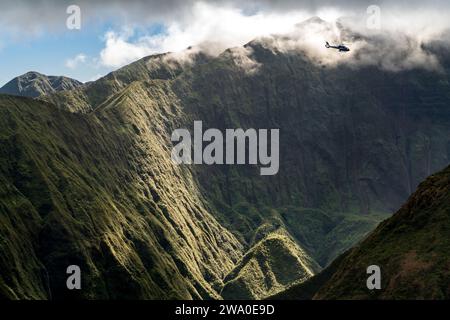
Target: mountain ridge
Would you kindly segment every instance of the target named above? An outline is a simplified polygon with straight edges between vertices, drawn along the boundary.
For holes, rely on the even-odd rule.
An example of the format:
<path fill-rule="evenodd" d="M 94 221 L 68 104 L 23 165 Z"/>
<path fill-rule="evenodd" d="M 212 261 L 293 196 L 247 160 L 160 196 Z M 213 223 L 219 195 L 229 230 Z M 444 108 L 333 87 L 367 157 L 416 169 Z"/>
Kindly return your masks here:
<path fill-rule="evenodd" d="M 30 71 L 13 79 L 0 88 L 0 93 L 18 96 L 23 96 L 35 98 L 44 95 L 60 91 L 71 90 L 83 85 L 80 81 L 63 76 L 48 76 L 34 71 Z"/>
<path fill-rule="evenodd" d="M 446 106 L 449 100 L 449 75 L 420 70 L 393 73 L 371 67 L 351 68 L 345 65 L 333 67 L 318 65 L 300 52 L 274 50 L 261 39 L 242 47 L 228 50 L 217 57 L 199 55 L 193 51 L 188 63 L 168 55 L 149 56 L 93 82 L 74 89 L 43 96 L 38 101 L 0 95 L 1 126 L 0 185 L 4 193 L 2 209 L 4 221 L 1 225 L 0 281 L 1 295 L 11 298 L 123 298 L 220 299 L 224 287 L 228 299 L 237 297 L 229 287 L 237 278 L 259 298 L 289 285 L 265 287 L 264 278 L 249 276 L 245 257 L 269 267 L 267 274 L 279 275 L 280 262 L 260 253 L 280 245 L 281 258 L 296 256 L 302 263 L 325 267 L 341 253 L 353 246 L 402 203 L 421 180 L 450 162 L 450 117 Z M 274 177 L 260 177 L 257 166 L 176 166 L 170 161 L 171 133 L 176 128 L 191 128 L 194 120 L 202 120 L 206 128 L 280 128 L 280 172 Z M 86 275 L 86 290 L 78 294 L 65 291 L 65 266 L 69 263 L 80 264 Z M 287 233 L 280 241 L 266 241 L 275 232 Z M 309 281 L 298 271 L 289 281 Z"/>
<path fill-rule="evenodd" d="M 450 222 L 449 215 L 450 166 L 431 176 L 422 182 L 409 199 L 394 215 L 383 222 L 360 243 L 335 260 L 329 267 L 314 277 L 303 283 L 293 286 L 285 291 L 271 297 L 269 299 L 352 299 L 447 299 L 450 295 L 450 285 L 448 274 L 448 267 L 450 263 L 448 252 L 450 245 L 448 234 Z M 370 265 L 376 265 L 380 267 L 381 273 L 381 290 L 368 290 L 366 286 L 366 280 L 368 276 L 365 269 Z"/>

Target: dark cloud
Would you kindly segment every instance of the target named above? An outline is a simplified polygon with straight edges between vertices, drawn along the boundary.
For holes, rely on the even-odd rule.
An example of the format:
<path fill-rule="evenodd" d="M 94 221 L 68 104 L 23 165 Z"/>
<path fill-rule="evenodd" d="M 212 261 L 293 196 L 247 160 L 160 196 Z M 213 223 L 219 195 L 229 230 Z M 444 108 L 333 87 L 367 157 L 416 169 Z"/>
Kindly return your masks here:
<path fill-rule="evenodd" d="M 59 28 L 64 27 L 67 16 L 66 9 L 70 4 L 76 4 L 81 7 L 83 16 L 85 22 L 92 22 L 113 17 L 124 23 L 142 23 L 184 21 L 188 21 L 192 14 L 191 9 L 197 0 L 134 0 L 122 1 L 114 0 L 110 1 L 66 0 L 1 0 L 0 25 L 8 30 L 27 32 L 36 32 L 40 30 L 46 31 L 51 30 L 58 31 Z M 223 6 L 233 6 L 249 13 L 258 11 L 269 12 L 286 12 L 292 10 L 302 10 L 314 12 L 324 7 L 333 7 L 343 10 L 350 10 L 362 13 L 371 4 L 379 5 L 384 11 L 395 10 L 404 10 L 408 11 L 415 10 L 431 9 L 441 11 L 450 10 L 450 1 L 438 0 L 424 1 L 412 0 L 408 1 L 400 0 L 354 0 L 340 1 L 322 0 L 318 1 L 306 0 L 251 0 L 247 1 L 237 0 L 208 0 L 203 2 Z"/>

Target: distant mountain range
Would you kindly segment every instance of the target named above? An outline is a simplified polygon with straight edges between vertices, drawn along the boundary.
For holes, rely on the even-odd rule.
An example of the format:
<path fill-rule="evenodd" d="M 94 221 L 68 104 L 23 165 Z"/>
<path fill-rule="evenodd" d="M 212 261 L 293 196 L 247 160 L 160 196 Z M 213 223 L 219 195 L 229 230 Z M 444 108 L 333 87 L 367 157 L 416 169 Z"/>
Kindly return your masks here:
<path fill-rule="evenodd" d="M 60 91 L 74 89 L 82 85 L 82 83 L 76 80 L 62 76 L 48 76 L 35 72 L 28 72 L 13 79 L 0 88 L 0 94 L 6 94 L 19 96 L 32 97 L 32 98 Z"/>
<path fill-rule="evenodd" d="M 293 288 L 300 282 L 309 286 L 294 297 L 349 298 L 369 297 L 359 281 L 365 276 L 365 265 L 378 263 L 385 272 L 383 285 L 390 290 L 376 293 L 373 297 L 444 297 L 443 291 L 435 286 L 446 273 L 444 249 L 446 244 L 445 177 L 439 174 L 421 186 L 410 202 L 359 245 L 364 238 L 403 204 L 425 178 L 450 164 L 450 65 L 446 48 L 435 51 L 442 59 L 441 73 L 421 68 L 392 72 L 373 66 L 326 65 L 313 60 L 301 50 L 280 50 L 275 45 L 284 39 L 281 35 L 270 43 L 259 38 L 242 47 L 229 49 L 217 56 L 210 56 L 191 48 L 180 54 L 163 54 L 146 57 L 85 85 L 39 87 L 37 99 L 0 94 L 0 297 L 11 299 L 234 299 L 242 298 L 262 299 Z M 171 160 L 171 133 L 178 128 L 192 129 L 194 120 L 202 120 L 204 128 L 280 128 L 280 170 L 276 176 L 261 176 L 257 165 L 175 165 Z M 83 273 L 83 290 L 66 290 L 66 267 L 73 264 L 80 266 Z M 416 292 L 403 284 L 425 269 L 430 278 L 418 278 Z M 48 78 L 41 76 L 39 81 L 20 79 L 24 87 L 45 82 Z M 327 27 L 320 19 L 307 22 Z M 426 296 L 426 287 L 435 290 Z"/>

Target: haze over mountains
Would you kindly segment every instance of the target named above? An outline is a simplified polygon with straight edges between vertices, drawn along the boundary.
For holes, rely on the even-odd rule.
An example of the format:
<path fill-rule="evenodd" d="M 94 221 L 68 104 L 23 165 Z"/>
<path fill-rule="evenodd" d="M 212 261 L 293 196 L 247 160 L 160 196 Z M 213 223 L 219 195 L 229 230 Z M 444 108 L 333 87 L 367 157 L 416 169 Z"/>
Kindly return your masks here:
<path fill-rule="evenodd" d="M 331 63 L 328 51 L 318 61 L 306 47 L 292 46 L 291 35 L 255 40 L 242 47 L 228 49 L 216 57 L 191 48 L 181 54 L 163 54 L 146 57 L 89 84 L 68 86 L 70 90 L 45 91 L 36 99 L 0 95 L 0 213 L 0 296 L 12 299 L 115 298 L 266 298 L 311 277 L 360 240 L 399 207 L 426 177 L 448 165 L 450 158 L 450 94 L 448 54 L 445 47 L 430 43 L 427 53 L 439 58 L 440 72 L 420 65 L 394 70 L 374 64 Z M 258 166 L 177 166 L 171 162 L 171 132 L 178 128 L 192 128 L 194 120 L 202 120 L 205 128 L 280 128 L 280 170 L 276 176 L 260 176 Z M 83 291 L 68 291 L 65 286 L 67 265 L 78 264 L 83 272 Z M 328 30 L 328 25 L 314 18 L 305 24 Z M 330 297 L 346 297 L 342 293 L 330 288 Z M 362 57 L 357 49 L 353 57 Z M 395 218 L 399 225 L 405 218 Z"/>

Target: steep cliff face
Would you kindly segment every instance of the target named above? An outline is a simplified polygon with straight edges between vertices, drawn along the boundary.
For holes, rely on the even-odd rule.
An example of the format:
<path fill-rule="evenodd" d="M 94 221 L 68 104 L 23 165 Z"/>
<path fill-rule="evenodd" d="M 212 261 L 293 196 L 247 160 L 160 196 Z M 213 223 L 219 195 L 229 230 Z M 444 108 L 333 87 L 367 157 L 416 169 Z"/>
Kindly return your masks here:
<path fill-rule="evenodd" d="M 218 298 L 217 288 L 242 254 L 242 246 L 233 235 L 218 224 L 208 209 L 192 178 L 188 168 L 178 167 L 171 163 L 167 129 L 170 123 L 163 119 L 165 113 L 174 112 L 175 105 L 163 103 L 171 94 L 166 85 L 156 83 L 136 83 L 118 95 L 114 104 L 88 116 L 59 111 L 54 106 L 31 100 L 1 97 L 1 170 L 2 184 L 1 263 L 2 295 L 11 298 L 69 298 L 76 294 L 65 289 L 66 267 L 72 264 L 80 265 L 83 275 L 83 289 L 77 294 L 84 298 Z M 134 108 L 127 108 L 132 101 Z M 153 100 L 159 103 L 146 103 Z"/>
<path fill-rule="evenodd" d="M 2 87 L 0 89 L 0 93 L 18 96 L 33 97 L 33 98 L 44 95 L 54 93 L 60 91 L 71 90 L 76 88 L 82 86 L 82 83 L 76 80 L 67 77 L 59 76 L 48 76 L 35 72 L 29 72 L 13 79 Z"/>
<path fill-rule="evenodd" d="M 287 228 L 321 265 L 327 265 L 334 257 L 359 239 L 389 213 L 395 211 L 423 178 L 446 165 L 449 159 L 449 140 L 448 83 L 446 75 L 423 71 L 392 73 L 370 68 L 354 69 L 342 66 L 334 68 L 317 66 L 300 53 L 282 53 L 266 47 L 264 43 L 256 42 L 245 47 L 246 55 L 257 67 L 250 70 L 237 59 L 235 50 L 227 51 L 219 57 L 181 74 L 174 82 L 175 89 L 190 120 L 186 125 L 191 128 L 193 120 L 202 119 L 204 128 L 280 128 L 280 169 L 278 175 L 261 177 L 256 166 L 203 166 L 195 167 L 197 177 L 204 194 L 214 205 L 222 221 L 233 230 L 238 230 L 244 241 L 251 242 L 255 231 L 259 226 L 268 221 L 276 227 L 280 225 Z"/>
<path fill-rule="evenodd" d="M 242 48 L 229 49 L 216 58 L 193 52 L 186 56 L 162 55 L 147 57 L 94 82 L 75 89 L 41 97 L 40 101 L 0 96 L 1 185 L 2 195 L 0 274 L 1 295 L 11 298 L 67 298 L 73 295 L 85 298 L 219 298 L 221 291 L 226 298 L 264 297 L 288 286 L 288 282 L 303 281 L 358 241 L 403 202 L 423 178 L 446 165 L 450 157 L 450 115 L 447 107 L 450 100 L 448 73 L 421 70 L 389 72 L 370 67 L 324 66 L 312 61 L 300 51 L 280 51 L 259 39 Z M 171 132 L 178 127 L 192 129 L 194 120 L 202 120 L 204 128 L 249 128 L 280 129 L 280 170 L 276 176 L 260 176 L 258 165 L 225 166 L 175 165 L 171 162 Z M 65 290 L 66 267 L 71 264 L 81 265 L 85 290 L 75 293 Z M 280 261 L 288 257 L 298 270 L 286 270 Z M 275 239 L 269 238 L 273 233 L 286 235 Z M 280 255 L 267 254 L 280 247 Z M 255 273 L 246 272 L 258 264 Z"/>
<path fill-rule="evenodd" d="M 450 167 L 443 171 L 433 175 L 419 185 L 418 190 L 411 196 L 406 204 L 391 218 L 384 222 L 360 245 L 353 249 L 339 265 L 333 276 L 314 297 L 318 299 L 343 299 L 347 298 L 364 299 L 376 298 L 381 299 L 448 299 L 450 295 L 450 235 Z M 377 265 L 381 267 L 382 283 L 381 290 L 368 291 L 365 287 L 366 273 L 359 270 L 370 265 Z"/>
<path fill-rule="evenodd" d="M 361 243 L 337 259 L 333 264 L 318 275 L 273 297 L 277 299 L 297 299 L 301 298 L 328 299 L 448 299 L 450 295 L 450 276 L 449 272 L 450 260 L 449 250 L 450 246 L 450 167 L 431 176 L 418 186 L 417 190 L 401 208 L 398 212 L 382 223 Z M 378 265 L 381 271 L 381 290 L 368 290 L 366 283 L 368 277 L 367 266 Z"/>

